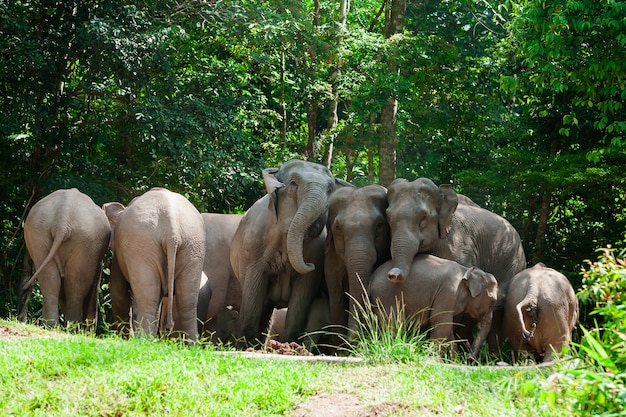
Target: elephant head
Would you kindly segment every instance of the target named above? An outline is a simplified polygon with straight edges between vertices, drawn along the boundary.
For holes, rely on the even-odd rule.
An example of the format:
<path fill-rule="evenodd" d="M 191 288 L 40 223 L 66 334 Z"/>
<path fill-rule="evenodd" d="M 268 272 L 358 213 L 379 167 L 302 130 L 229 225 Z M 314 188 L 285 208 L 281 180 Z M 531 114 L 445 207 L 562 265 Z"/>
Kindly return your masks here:
<path fill-rule="evenodd" d="M 464 274 L 461 282 L 466 286 L 467 290 L 465 297 L 459 296 L 457 300 L 457 305 L 464 302 L 465 306 L 463 309 L 464 314 L 477 321 L 478 333 L 471 347 L 472 354 L 476 355 L 482 343 L 485 339 L 490 330 L 493 316 L 493 311 L 497 300 L 498 290 L 497 281 L 493 275 L 475 267 L 470 267 Z"/>
<path fill-rule="evenodd" d="M 332 194 L 329 201 L 330 206 L 327 227 L 327 248 L 325 260 L 325 274 L 330 300 L 330 307 L 332 324 L 346 326 L 345 313 L 348 304 L 352 313 L 347 317 L 351 328 L 355 328 L 354 313 L 354 302 L 363 303 L 365 290 L 369 285 L 369 280 L 374 269 L 389 258 L 390 233 L 386 216 L 387 202 L 386 189 L 379 185 L 368 185 L 360 188 L 342 188 Z M 344 296 L 347 291 L 350 295 L 349 300 Z"/>
<path fill-rule="evenodd" d="M 287 228 L 286 247 L 289 260 L 294 270 L 301 274 L 305 274 L 315 270 L 315 265 L 305 262 L 303 254 L 303 242 L 306 237 L 318 237 L 325 225 L 328 214 L 328 197 L 338 187 L 351 185 L 344 181 L 336 180 L 325 166 L 318 164 L 300 160 L 291 160 L 286 162 L 279 168 L 269 168 L 262 171 L 267 191 L 270 196 L 270 204 L 268 209 L 274 211 L 278 222 L 286 222 Z M 276 215 L 279 211 L 281 214 L 280 218 Z"/>
<path fill-rule="evenodd" d="M 458 197 L 451 186 L 445 184 L 438 187 L 430 180 L 426 178 L 419 178 L 411 182 L 404 179 L 397 179 L 393 181 L 388 190 L 387 195 L 389 206 L 386 210 L 391 232 L 391 247 L 392 267 L 388 274 L 388 279 L 392 281 L 403 281 L 408 275 L 410 266 L 415 255 L 419 253 L 431 251 L 438 243 L 440 239 L 444 239 L 448 234 L 458 202 Z"/>

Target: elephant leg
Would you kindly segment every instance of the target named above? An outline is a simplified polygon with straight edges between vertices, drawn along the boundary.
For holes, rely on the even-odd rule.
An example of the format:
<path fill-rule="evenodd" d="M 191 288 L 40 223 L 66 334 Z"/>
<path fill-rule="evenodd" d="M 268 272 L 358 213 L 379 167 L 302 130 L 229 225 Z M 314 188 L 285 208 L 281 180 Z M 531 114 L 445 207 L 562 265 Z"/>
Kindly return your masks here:
<path fill-rule="evenodd" d="M 128 279 L 130 283 L 134 303 L 133 304 L 133 329 L 136 336 L 156 336 L 159 322 L 159 312 L 162 296 L 162 291 L 159 272 L 141 259 L 137 259 L 128 267 Z"/>
<path fill-rule="evenodd" d="M 493 310 L 493 314 L 491 328 L 487 336 L 487 342 L 489 353 L 492 355 L 499 355 L 501 351 L 502 345 L 504 338 L 502 332 L 503 321 L 504 313 L 504 309 Z"/>
<path fill-rule="evenodd" d="M 130 336 L 130 325 L 131 319 L 130 315 L 131 309 L 131 290 L 130 285 L 121 270 L 116 256 L 114 255 L 111 261 L 109 286 L 112 310 L 112 321 L 117 332 L 125 336 Z"/>
<path fill-rule="evenodd" d="M 236 334 L 237 342 L 240 347 L 246 347 L 248 343 L 253 344 L 262 343 L 262 332 L 261 325 L 265 301 L 268 291 L 268 278 L 263 275 L 262 271 L 252 271 L 245 274 L 247 275 L 242 281 L 242 301 L 239 316 L 238 328 Z"/>
<path fill-rule="evenodd" d="M 451 311 L 442 311 L 434 308 L 431 312 L 430 321 L 431 328 L 430 333 L 430 339 L 442 342 L 452 342 L 455 340 L 453 331 L 454 327 L 453 319 L 453 315 Z M 443 346 L 442 353 L 450 353 L 451 357 L 455 355 L 456 348 L 455 347 L 456 343 L 449 343 Z"/>
<path fill-rule="evenodd" d="M 42 317 L 45 324 L 49 326 L 57 326 L 59 323 L 59 301 L 61 289 L 61 277 L 55 266 L 49 264 L 45 269 L 39 273 L 39 278 L 40 289 L 43 296 Z"/>
<path fill-rule="evenodd" d="M 307 274 L 292 281 L 292 292 L 289 300 L 287 313 L 286 317 L 284 334 L 279 336 L 279 341 L 284 342 L 288 342 L 297 341 L 304 331 L 307 321 L 312 302 L 319 290 L 319 281 L 311 274 Z"/>
<path fill-rule="evenodd" d="M 175 305 L 177 313 L 177 319 L 174 325 L 174 330 L 181 333 L 183 338 L 192 342 L 197 341 L 198 331 L 198 320 L 197 316 L 198 296 L 200 285 L 202 271 L 200 267 L 195 268 L 189 268 L 175 280 Z"/>
<path fill-rule="evenodd" d="M 93 263 L 95 262 L 91 257 L 81 253 L 80 257 L 69 259 L 66 268 L 66 273 L 63 284 L 63 291 L 65 299 L 65 306 L 64 311 L 66 322 L 82 323 L 86 318 L 87 312 L 84 308 L 87 300 L 91 300 L 94 285 L 93 280 L 95 277 L 95 269 Z M 95 316 L 96 310 L 95 305 L 92 312 Z"/>

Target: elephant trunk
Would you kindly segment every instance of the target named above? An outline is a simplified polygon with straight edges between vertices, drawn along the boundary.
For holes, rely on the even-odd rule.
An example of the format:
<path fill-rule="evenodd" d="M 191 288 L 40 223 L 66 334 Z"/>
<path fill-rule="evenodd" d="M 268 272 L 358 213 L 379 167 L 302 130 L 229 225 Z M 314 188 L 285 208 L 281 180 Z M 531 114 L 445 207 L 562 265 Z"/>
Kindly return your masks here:
<path fill-rule="evenodd" d="M 360 244 L 358 245 L 347 245 L 346 250 L 347 257 L 346 262 L 346 267 L 348 275 L 349 287 L 349 292 L 357 303 L 364 303 L 364 296 L 369 286 L 369 280 L 375 263 L 377 259 L 377 255 L 375 249 L 369 244 L 366 245 Z M 352 305 L 353 300 L 350 300 L 350 305 Z"/>
<path fill-rule="evenodd" d="M 386 276 L 391 282 L 402 282 L 408 277 L 413 259 L 419 251 L 420 246 L 419 242 L 413 239 L 398 236 L 392 238 L 391 251 L 392 263 L 392 267 Z"/>
<path fill-rule="evenodd" d="M 491 329 L 493 315 L 493 311 L 490 311 L 477 323 L 478 331 L 477 335 L 471 347 L 471 355 L 476 358 L 479 353 L 480 347 L 487 336 Z"/>
<path fill-rule="evenodd" d="M 321 184 L 317 186 L 309 186 L 304 195 L 304 198 L 293 218 L 288 229 L 286 242 L 287 248 L 287 253 L 292 266 L 299 274 L 305 274 L 315 270 L 315 265 L 305 261 L 303 251 L 303 242 L 309 228 L 316 222 L 318 218 L 326 213 L 327 209 L 327 196 L 324 189 Z"/>

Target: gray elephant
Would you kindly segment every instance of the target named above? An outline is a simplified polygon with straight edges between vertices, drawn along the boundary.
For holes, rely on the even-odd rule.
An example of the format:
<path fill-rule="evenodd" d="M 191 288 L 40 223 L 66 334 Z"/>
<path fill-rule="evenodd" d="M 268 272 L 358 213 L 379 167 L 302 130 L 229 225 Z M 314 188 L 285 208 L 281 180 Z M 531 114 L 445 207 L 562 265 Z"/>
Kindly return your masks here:
<path fill-rule="evenodd" d="M 105 203 L 105 212 L 114 226 L 112 270 L 110 281 L 111 301 L 114 321 L 125 324 L 130 320 L 129 311 L 133 311 L 133 332 L 153 337 L 157 334 L 160 307 L 163 296 L 173 301 L 167 308 L 167 321 L 177 334 L 190 342 L 196 342 L 198 333 L 197 318 L 197 305 L 205 251 L 205 237 L 203 220 L 196 208 L 182 195 L 160 188 L 154 188 L 135 199 L 126 207 L 118 203 Z M 175 304 L 177 320 L 172 319 Z"/>
<path fill-rule="evenodd" d="M 392 281 L 386 276 L 393 262 L 387 261 L 372 274 L 369 293 L 373 305 L 383 307 L 386 315 L 398 313 L 397 309 L 398 303 L 404 303 L 404 313 L 406 317 L 414 320 L 417 325 L 430 329 L 430 338 L 434 340 L 456 341 L 453 329 L 455 323 L 475 321 L 478 329 L 477 335 L 473 340 L 470 353 L 476 356 L 491 327 L 493 310 L 497 300 L 498 285 L 494 276 L 475 267 L 465 267 L 456 262 L 425 254 L 418 254 L 412 262 L 409 274 L 401 281 Z"/>
<path fill-rule="evenodd" d="M 206 289 L 201 288 L 198 303 L 198 315 L 202 328 L 203 337 L 209 338 L 214 342 L 219 338 L 217 320 L 219 313 L 229 306 L 238 311 L 241 305 L 241 286 L 232 269 L 230 261 L 230 250 L 232 241 L 243 215 L 237 214 L 202 213 L 206 238 L 206 249 L 203 270 L 208 279 Z"/>
<path fill-rule="evenodd" d="M 401 281 L 410 274 L 411 263 L 417 253 L 429 253 L 445 259 L 453 260 L 467 267 L 475 266 L 494 275 L 498 282 L 498 302 L 492 326 L 492 333 L 489 337 L 490 351 L 497 352 L 502 339 L 500 329 L 503 302 L 511 279 L 515 274 L 526 268 L 526 259 L 519 234 L 508 221 L 497 215 L 480 207 L 463 195 L 460 199 L 450 185 L 437 186 L 428 178 L 419 178 L 411 182 L 404 179 L 395 179 L 388 189 L 388 203 L 387 216 L 391 231 L 391 252 L 392 262 L 388 271 L 388 279 L 395 281 Z M 469 339 L 472 335 L 465 334 Z"/>
<path fill-rule="evenodd" d="M 66 322 L 89 322 L 93 328 L 97 322 L 98 300 L 98 291 L 101 275 L 103 258 L 109 244 L 111 231 L 108 220 L 101 208 L 96 205 L 90 197 L 73 188 L 58 190 L 38 201 L 31 209 L 24 224 L 24 237 L 27 248 L 36 269 L 30 280 L 23 286 L 24 291 L 31 287 L 35 279 L 39 280 L 43 301 L 43 319 L 47 325 L 59 325 L 59 305 Z"/>
<path fill-rule="evenodd" d="M 304 329 L 309 308 L 322 283 L 325 242 L 324 229 L 328 214 L 328 196 L 339 187 L 350 184 L 335 179 L 327 168 L 322 165 L 302 160 L 289 160 L 279 168 L 264 169 L 263 174 L 267 194 L 256 202 L 243 217 L 233 239 L 230 255 L 233 270 L 242 287 L 242 300 L 237 335 L 240 346 L 247 343 L 262 343 L 262 331 L 266 329 L 273 309 L 288 307 L 284 333 L 280 341 L 296 341 Z"/>
<path fill-rule="evenodd" d="M 563 347 L 569 344 L 572 332 L 578 320 L 578 302 L 573 287 L 567 278 L 559 272 L 538 262 L 535 266 L 524 270 L 513 277 L 507 293 L 505 304 L 503 323 L 503 334 L 513 350 L 514 359 L 519 356 L 519 351 L 527 351 L 535 356 L 538 362 L 548 362 L 552 360 L 554 352 L 560 353 Z"/>
<path fill-rule="evenodd" d="M 379 185 L 368 185 L 360 188 L 344 187 L 334 192 L 329 199 L 329 214 L 327 224 L 327 232 L 325 264 L 325 277 L 329 295 L 331 325 L 335 327 L 334 332 L 344 332 L 346 328 L 356 329 L 354 301 L 362 303 L 367 299 L 365 290 L 368 286 L 371 273 L 381 264 L 390 258 L 390 232 L 386 216 L 387 202 L 386 189 Z"/>

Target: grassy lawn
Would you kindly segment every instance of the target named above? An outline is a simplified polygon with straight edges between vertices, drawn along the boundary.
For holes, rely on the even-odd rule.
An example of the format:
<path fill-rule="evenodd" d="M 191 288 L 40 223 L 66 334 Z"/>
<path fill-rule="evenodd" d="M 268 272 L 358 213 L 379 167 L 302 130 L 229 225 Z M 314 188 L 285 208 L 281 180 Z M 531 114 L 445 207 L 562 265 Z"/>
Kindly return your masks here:
<path fill-rule="evenodd" d="M 538 406 L 535 400 L 520 395 L 520 387 L 545 369 L 494 369 L 490 367 L 456 367 L 443 365 L 428 359 L 400 363 L 363 360 L 359 363 L 333 363 L 251 358 L 221 354 L 212 347 L 186 347 L 174 342 L 147 340 L 123 340 L 116 337 L 99 338 L 48 331 L 10 321 L 0 321 L 0 328 L 23 335 L 0 337 L 0 415 L 93 416 L 158 415 L 177 416 L 334 416 L 402 416 L 421 415 L 508 416 L 563 415 L 562 411 Z"/>

